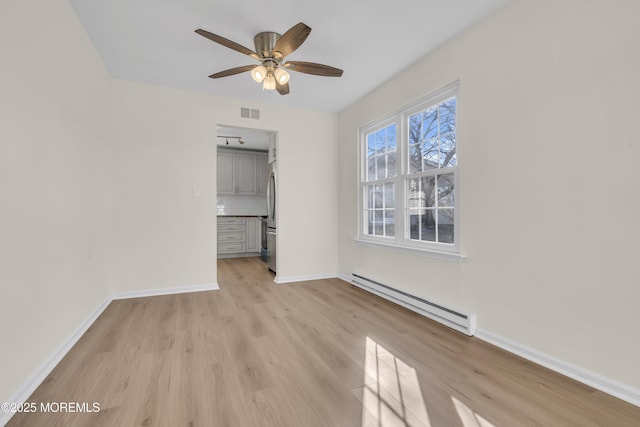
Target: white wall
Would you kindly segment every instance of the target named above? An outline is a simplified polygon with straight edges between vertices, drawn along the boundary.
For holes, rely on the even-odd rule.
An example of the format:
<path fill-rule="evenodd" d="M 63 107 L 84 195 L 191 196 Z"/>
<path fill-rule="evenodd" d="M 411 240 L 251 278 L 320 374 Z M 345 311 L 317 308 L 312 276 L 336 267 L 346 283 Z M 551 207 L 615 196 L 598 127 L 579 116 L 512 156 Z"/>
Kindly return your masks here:
<path fill-rule="evenodd" d="M 278 275 L 286 277 L 333 274 L 337 271 L 336 241 L 337 231 L 337 166 L 335 162 L 337 114 L 255 104 L 249 106 L 261 109 L 261 119 L 257 121 L 239 118 L 242 101 L 130 82 L 114 80 L 113 124 L 114 156 L 114 272 L 112 291 L 117 293 L 130 291 L 216 283 L 216 249 L 216 125 L 224 125 L 259 128 L 278 132 L 279 208 Z M 193 187 L 199 188 L 202 196 L 193 198 Z"/>
<path fill-rule="evenodd" d="M 640 264 L 637 259 L 640 236 L 640 147 L 634 126 L 640 116 L 640 57 L 638 53 L 640 3 L 631 0 L 601 1 L 564 0 L 515 1 L 452 40 L 341 113 L 339 119 L 340 199 L 339 270 L 343 275 L 354 271 L 405 290 L 478 315 L 479 328 L 618 382 L 640 389 L 640 343 L 637 330 L 640 319 Z M 459 264 L 358 245 L 353 242 L 357 229 L 357 128 L 390 111 L 460 78 L 458 143 L 461 169 L 460 202 L 462 252 L 469 257 Z"/>
<path fill-rule="evenodd" d="M 215 140 L 216 122 L 211 120 L 211 110 L 206 96 L 123 81 L 113 80 L 113 123 L 114 165 L 113 169 L 114 207 L 113 233 L 114 263 L 111 291 L 117 293 L 210 284 L 216 283 L 215 262 Z M 200 189 L 201 197 L 193 197 L 193 188 Z"/>
<path fill-rule="evenodd" d="M 26 381 L 105 299 L 110 261 L 109 236 L 111 201 L 109 180 L 111 155 L 108 139 L 110 80 L 96 52 L 68 3 L 63 0 L 36 1 L 4 0 L 0 4 L 0 51 L 2 55 L 0 74 L 0 322 L 2 329 L 0 359 L 0 402 L 9 399 Z"/>

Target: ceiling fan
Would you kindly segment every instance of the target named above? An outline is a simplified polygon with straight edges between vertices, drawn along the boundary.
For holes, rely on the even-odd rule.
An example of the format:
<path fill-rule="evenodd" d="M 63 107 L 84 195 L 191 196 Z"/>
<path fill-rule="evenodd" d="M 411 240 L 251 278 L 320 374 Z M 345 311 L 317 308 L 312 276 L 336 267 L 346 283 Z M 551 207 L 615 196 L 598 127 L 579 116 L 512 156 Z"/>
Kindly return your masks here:
<path fill-rule="evenodd" d="M 286 31 L 283 35 L 273 32 L 261 32 L 254 37 L 255 52 L 230 40 L 202 29 L 195 30 L 196 33 L 219 44 L 249 56 L 261 63 L 257 65 L 247 65 L 218 72 L 209 76 L 214 79 L 234 75 L 251 70 L 251 77 L 258 83 L 262 83 L 264 90 L 277 90 L 282 96 L 289 93 L 289 80 L 290 76 L 287 70 L 291 70 L 303 73 L 321 76 L 339 77 L 343 74 L 343 70 L 329 66 L 310 62 L 296 61 L 284 61 L 286 57 L 300 47 L 311 32 L 311 28 L 301 22 Z"/>

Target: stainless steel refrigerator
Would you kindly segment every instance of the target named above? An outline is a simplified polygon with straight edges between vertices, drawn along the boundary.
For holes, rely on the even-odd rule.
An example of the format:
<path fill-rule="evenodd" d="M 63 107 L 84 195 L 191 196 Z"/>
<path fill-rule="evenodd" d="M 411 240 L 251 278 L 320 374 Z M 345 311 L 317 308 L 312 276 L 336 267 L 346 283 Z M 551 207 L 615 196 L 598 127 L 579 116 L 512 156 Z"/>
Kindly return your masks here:
<path fill-rule="evenodd" d="M 268 268 L 272 271 L 276 273 L 276 242 L 277 238 L 276 217 L 276 198 L 277 194 L 276 175 L 276 163 L 272 162 L 269 166 L 267 193 L 267 228 L 266 232 L 267 236 L 267 251 L 266 255 Z"/>

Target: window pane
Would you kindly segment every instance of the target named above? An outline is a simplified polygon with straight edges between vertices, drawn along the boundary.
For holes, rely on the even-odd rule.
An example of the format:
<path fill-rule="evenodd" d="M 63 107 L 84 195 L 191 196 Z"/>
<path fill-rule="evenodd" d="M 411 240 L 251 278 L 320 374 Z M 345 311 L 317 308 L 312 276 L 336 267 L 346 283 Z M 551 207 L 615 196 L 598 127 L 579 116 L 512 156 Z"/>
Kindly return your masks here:
<path fill-rule="evenodd" d="M 422 114 L 420 113 L 409 117 L 409 144 L 414 144 L 420 142 L 421 138 L 421 127 L 422 119 L 421 121 Z"/>
<path fill-rule="evenodd" d="M 376 147 L 376 154 L 380 154 L 385 152 L 386 150 L 385 131 L 384 127 L 383 129 L 377 131 L 375 135 Z"/>
<path fill-rule="evenodd" d="M 413 209 L 431 207 L 435 207 L 434 198 L 435 177 L 422 177 L 420 178 L 410 179 L 408 187 L 408 198 L 407 208 Z"/>
<path fill-rule="evenodd" d="M 425 141 L 422 145 L 423 166 L 423 170 L 427 170 L 439 167 L 438 150 L 438 139 L 430 139 L 432 140 Z"/>
<path fill-rule="evenodd" d="M 373 222 L 374 218 L 373 211 L 368 211 L 367 214 L 367 226 L 368 224 L 367 230 L 367 234 L 372 235 L 373 233 L 373 226 L 374 226 Z"/>
<path fill-rule="evenodd" d="M 409 146 L 409 172 L 414 173 L 422 171 L 422 151 L 419 144 Z"/>
<path fill-rule="evenodd" d="M 387 169 L 388 177 L 395 177 L 397 173 L 396 162 L 396 153 L 395 151 L 387 154 Z"/>
<path fill-rule="evenodd" d="M 437 137 L 438 133 L 438 122 L 437 118 L 438 108 L 434 107 L 424 112 L 423 116 L 422 129 L 422 140 L 425 140 Z"/>
<path fill-rule="evenodd" d="M 377 164 L 377 178 L 375 179 L 383 179 L 387 177 L 386 172 L 386 157 L 387 156 L 383 155 L 376 158 Z"/>
<path fill-rule="evenodd" d="M 385 236 L 392 237 L 395 235 L 395 222 L 394 211 L 392 210 L 385 210 L 384 213 L 385 235 Z"/>
<path fill-rule="evenodd" d="M 419 179 L 409 179 L 407 187 L 407 195 L 408 199 L 407 204 L 407 208 L 414 209 L 423 207 L 420 188 L 420 183 Z"/>
<path fill-rule="evenodd" d="M 425 177 L 409 179 L 408 190 L 408 196 L 409 198 L 407 207 L 411 209 L 418 208 L 435 207 L 435 177 L 429 176 L 430 177 Z"/>
<path fill-rule="evenodd" d="M 426 209 L 428 210 L 415 211 L 411 211 L 409 217 L 409 233 L 412 240 L 430 241 L 435 242 L 436 233 L 435 216 L 436 209 Z"/>
<path fill-rule="evenodd" d="M 374 234 L 379 236 L 383 235 L 383 226 L 384 228 L 383 219 L 383 211 L 381 210 L 378 210 L 374 211 Z"/>
<path fill-rule="evenodd" d="M 452 98 L 440 104 L 439 105 L 439 110 L 440 134 L 442 135 L 447 133 L 451 133 L 455 132 L 455 117 L 456 99 Z"/>
<path fill-rule="evenodd" d="M 373 157 L 367 160 L 367 180 L 375 180 L 376 178 L 376 159 L 377 158 Z"/>
<path fill-rule="evenodd" d="M 421 231 L 421 240 L 426 241 L 436 241 L 436 223 L 435 218 L 436 210 L 430 209 L 425 211 L 425 215 L 422 216 Z"/>
<path fill-rule="evenodd" d="M 420 220 L 421 216 L 418 212 L 412 211 L 409 215 L 409 229 L 410 239 L 415 240 L 420 240 Z"/>
<path fill-rule="evenodd" d="M 377 184 L 375 185 L 374 196 L 374 208 L 379 209 L 383 208 L 383 185 L 381 184 Z"/>
<path fill-rule="evenodd" d="M 448 174 L 437 175 L 438 197 L 438 207 L 454 207 L 454 176 L 452 172 Z"/>
<path fill-rule="evenodd" d="M 367 200 L 366 205 L 368 209 L 372 209 L 374 206 L 374 186 L 372 185 L 368 185 L 367 188 Z"/>
<path fill-rule="evenodd" d="M 384 186 L 384 191 L 385 205 L 384 207 L 388 209 L 393 208 L 395 208 L 394 191 L 394 184 L 392 183 L 385 183 Z"/>
<path fill-rule="evenodd" d="M 376 148 L 375 139 L 375 134 L 372 133 L 367 135 L 367 158 L 369 158 L 374 155 L 375 155 Z"/>
<path fill-rule="evenodd" d="M 386 128 L 386 146 L 387 152 L 396 150 L 396 126 L 397 125 L 393 124 Z"/>
<path fill-rule="evenodd" d="M 454 209 L 438 209 L 438 241 L 441 243 L 454 243 Z"/>
<path fill-rule="evenodd" d="M 443 167 L 455 166 L 457 164 L 456 147 L 456 143 L 455 134 L 450 134 L 446 136 L 441 138 L 440 143 L 440 166 Z"/>

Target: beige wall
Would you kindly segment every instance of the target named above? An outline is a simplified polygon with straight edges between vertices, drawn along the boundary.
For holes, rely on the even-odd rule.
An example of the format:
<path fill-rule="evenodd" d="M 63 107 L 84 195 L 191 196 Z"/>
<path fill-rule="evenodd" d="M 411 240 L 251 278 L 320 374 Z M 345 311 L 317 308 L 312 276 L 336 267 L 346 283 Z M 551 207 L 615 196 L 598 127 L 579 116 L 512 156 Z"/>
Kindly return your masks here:
<path fill-rule="evenodd" d="M 0 322 L 2 329 L 0 360 L 0 402 L 8 399 L 101 304 L 108 294 L 107 274 L 110 268 L 109 237 L 111 203 L 110 184 L 111 151 L 108 142 L 110 80 L 94 48 L 67 2 L 63 0 L 30 1 L 4 0 L 0 4 L 0 50 L 2 57 L 0 71 Z"/>
<path fill-rule="evenodd" d="M 340 272 L 345 275 L 355 271 L 421 296 L 476 314 L 481 329 L 621 383 L 640 389 L 640 341 L 636 340 L 640 297 L 638 252 L 640 207 L 640 148 L 634 125 L 640 115 L 640 57 L 638 52 L 640 4 L 635 1 L 520 1 L 515 2 L 468 30 L 339 114 L 340 166 Z M 357 127 L 460 78 L 458 143 L 461 169 L 460 202 L 462 251 L 468 258 L 458 264 L 355 244 L 357 213 Z"/>
<path fill-rule="evenodd" d="M 215 183 L 216 125 L 220 124 L 264 129 L 278 132 L 279 212 L 278 249 L 279 277 L 333 274 L 337 272 L 337 215 L 336 114 L 250 103 L 249 107 L 261 109 L 261 119 L 257 121 L 239 118 L 240 106 L 248 106 L 244 101 L 116 80 L 114 84 L 113 130 L 114 138 L 114 275 L 112 283 L 112 292 L 178 287 L 216 282 L 215 264 L 216 260 L 216 187 Z M 192 197 L 193 188 L 200 189 L 201 197 Z"/>
<path fill-rule="evenodd" d="M 123 81 L 113 80 L 113 124 L 112 128 L 114 152 L 113 171 L 114 205 L 113 228 L 114 264 L 110 291 L 117 293 L 209 284 L 216 283 L 215 262 L 215 143 L 212 138 L 215 133 L 215 122 L 210 120 L 210 111 L 206 96 Z M 193 197 L 193 188 L 200 189 L 201 197 Z"/>

